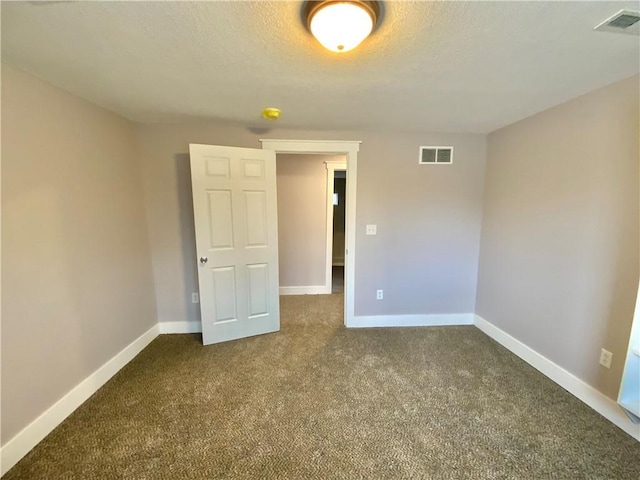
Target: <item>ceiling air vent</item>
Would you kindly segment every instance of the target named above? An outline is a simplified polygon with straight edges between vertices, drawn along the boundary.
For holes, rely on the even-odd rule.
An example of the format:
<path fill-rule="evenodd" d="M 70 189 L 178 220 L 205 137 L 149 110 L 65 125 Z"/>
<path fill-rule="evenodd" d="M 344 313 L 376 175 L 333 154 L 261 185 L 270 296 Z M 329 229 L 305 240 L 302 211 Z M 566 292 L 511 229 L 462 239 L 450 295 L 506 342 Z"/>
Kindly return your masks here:
<path fill-rule="evenodd" d="M 449 146 L 421 146 L 420 149 L 419 160 L 419 164 L 451 164 L 453 159 L 453 147 Z"/>
<path fill-rule="evenodd" d="M 600 31 L 622 33 L 634 35 L 640 35 L 640 12 L 638 12 L 627 10 L 622 10 L 617 13 L 595 27 L 594 29 Z"/>

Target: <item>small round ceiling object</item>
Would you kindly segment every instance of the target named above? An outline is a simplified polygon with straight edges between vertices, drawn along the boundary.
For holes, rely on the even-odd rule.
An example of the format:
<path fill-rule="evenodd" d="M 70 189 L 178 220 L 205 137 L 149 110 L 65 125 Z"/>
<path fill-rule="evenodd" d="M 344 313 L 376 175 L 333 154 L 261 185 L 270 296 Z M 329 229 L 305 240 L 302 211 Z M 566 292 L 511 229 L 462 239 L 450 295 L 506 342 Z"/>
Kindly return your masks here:
<path fill-rule="evenodd" d="M 342 53 L 356 48 L 364 39 L 368 37 L 376 25 L 380 12 L 380 2 L 376 1 L 354 0 L 323 0 L 319 1 L 309 1 L 305 4 L 303 14 L 309 30 L 324 47 L 332 51 Z"/>
<path fill-rule="evenodd" d="M 262 114 L 263 117 L 268 120 L 277 120 L 281 115 L 281 110 L 277 108 L 273 107 L 268 107 L 263 109 Z"/>

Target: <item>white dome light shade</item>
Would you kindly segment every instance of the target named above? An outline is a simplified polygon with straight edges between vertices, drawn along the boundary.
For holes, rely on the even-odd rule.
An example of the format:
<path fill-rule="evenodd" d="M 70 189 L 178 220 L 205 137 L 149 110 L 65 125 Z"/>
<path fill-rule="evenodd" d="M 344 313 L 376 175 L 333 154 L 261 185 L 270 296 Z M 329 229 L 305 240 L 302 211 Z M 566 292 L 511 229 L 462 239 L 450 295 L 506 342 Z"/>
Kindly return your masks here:
<path fill-rule="evenodd" d="M 374 13 L 361 3 L 357 2 L 328 2 L 313 12 L 309 24 L 310 31 L 323 46 L 329 50 L 336 52 L 344 52 L 354 49 L 372 32 L 375 22 Z"/>

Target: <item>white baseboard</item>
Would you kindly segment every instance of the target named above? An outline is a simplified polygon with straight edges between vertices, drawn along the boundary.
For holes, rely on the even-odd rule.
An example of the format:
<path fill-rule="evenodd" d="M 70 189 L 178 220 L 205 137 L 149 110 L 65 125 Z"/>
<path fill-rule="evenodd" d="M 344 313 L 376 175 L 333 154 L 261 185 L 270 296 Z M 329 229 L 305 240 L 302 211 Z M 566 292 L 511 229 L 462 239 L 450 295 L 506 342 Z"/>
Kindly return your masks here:
<path fill-rule="evenodd" d="M 474 314 L 468 313 L 466 314 L 452 314 L 414 315 L 379 315 L 355 316 L 352 321 L 348 321 L 347 328 L 387 327 L 433 326 L 473 325 L 474 319 Z"/>
<path fill-rule="evenodd" d="M 474 323 L 476 327 L 549 378 L 634 438 L 640 441 L 640 425 L 635 425 L 624 413 L 617 403 L 553 362 L 476 314 Z"/>
<path fill-rule="evenodd" d="M 198 333 L 202 333 L 202 327 L 200 322 L 176 321 L 171 322 L 159 322 L 159 334 L 177 334 Z"/>
<path fill-rule="evenodd" d="M 324 285 L 319 285 L 315 286 L 281 286 L 279 289 L 279 295 L 306 295 L 327 294 L 331 294 L 331 290 L 330 286 Z"/>
<path fill-rule="evenodd" d="M 3 475 L 94 393 L 159 335 L 159 328 L 156 324 L 126 347 L 80 383 L 5 444 L 0 450 L 1 466 L 1 475 Z"/>

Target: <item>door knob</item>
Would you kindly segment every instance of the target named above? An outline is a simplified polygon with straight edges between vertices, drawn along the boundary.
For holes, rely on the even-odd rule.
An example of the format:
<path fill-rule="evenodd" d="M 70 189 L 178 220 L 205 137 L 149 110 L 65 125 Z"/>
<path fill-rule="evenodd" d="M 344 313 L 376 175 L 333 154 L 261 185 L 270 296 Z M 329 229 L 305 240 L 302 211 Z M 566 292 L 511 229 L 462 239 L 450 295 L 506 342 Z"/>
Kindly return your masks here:
<path fill-rule="evenodd" d="M 203 265 L 207 263 L 208 261 L 208 257 L 202 256 L 204 257 L 200 257 L 200 263 Z"/>

